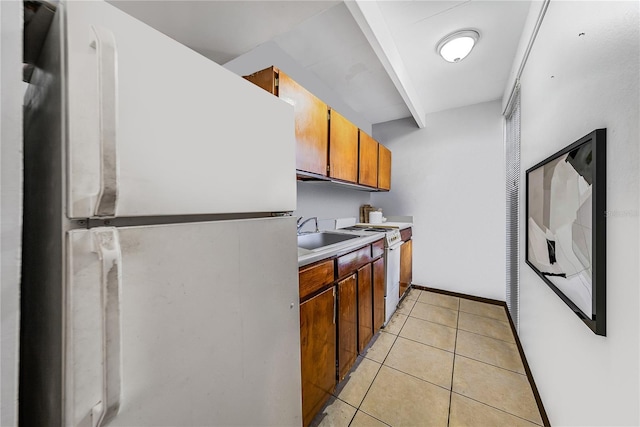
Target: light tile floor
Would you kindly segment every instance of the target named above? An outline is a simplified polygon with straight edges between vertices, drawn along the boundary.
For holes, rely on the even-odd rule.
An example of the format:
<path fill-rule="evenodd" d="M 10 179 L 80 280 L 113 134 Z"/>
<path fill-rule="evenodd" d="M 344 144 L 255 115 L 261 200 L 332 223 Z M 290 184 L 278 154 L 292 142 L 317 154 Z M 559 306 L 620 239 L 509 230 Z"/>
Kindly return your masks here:
<path fill-rule="evenodd" d="M 412 289 L 387 325 L 374 340 L 313 422 L 313 426 L 529 426 L 544 425 L 539 411 L 503 307 L 416 289 Z"/>

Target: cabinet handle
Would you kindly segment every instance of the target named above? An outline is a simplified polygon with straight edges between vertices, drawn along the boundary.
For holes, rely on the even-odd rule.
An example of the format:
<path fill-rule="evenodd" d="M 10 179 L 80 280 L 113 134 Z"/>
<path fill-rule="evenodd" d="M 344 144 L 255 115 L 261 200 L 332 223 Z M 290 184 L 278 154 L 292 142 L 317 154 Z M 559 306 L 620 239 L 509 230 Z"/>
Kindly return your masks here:
<path fill-rule="evenodd" d="M 121 367 L 121 335 L 120 312 L 120 299 L 122 276 L 121 270 L 122 258 L 119 241 L 118 231 L 113 227 L 99 227 L 92 230 L 94 241 L 97 248 L 98 255 L 102 263 L 101 290 L 102 316 L 102 338 L 103 376 L 102 399 L 92 410 L 93 425 L 98 427 L 106 423 L 118 413 L 120 407 L 122 374 Z"/>
<path fill-rule="evenodd" d="M 98 101 L 100 148 L 100 190 L 94 210 L 94 215 L 100 217 L 111 217 L 116 215 L 116 209 L 118 194 L 118 158 L 116 149 L 117 125 L 117 95 L 118 91 L 117 66 L 117 53 L 114 36 L 112 32 L 101 27 L 91 26 L 95 36 L 95 41 L 90 44 L 97 50 L 98 68 Z"/>
<path fill-rule="evenodd" d="M 335 286 L 333 289 L 334 304 L 333 305 L 333 324 L 337 323 L 336 322 L 337 303 L 336 299 L 336 295 Z"/>

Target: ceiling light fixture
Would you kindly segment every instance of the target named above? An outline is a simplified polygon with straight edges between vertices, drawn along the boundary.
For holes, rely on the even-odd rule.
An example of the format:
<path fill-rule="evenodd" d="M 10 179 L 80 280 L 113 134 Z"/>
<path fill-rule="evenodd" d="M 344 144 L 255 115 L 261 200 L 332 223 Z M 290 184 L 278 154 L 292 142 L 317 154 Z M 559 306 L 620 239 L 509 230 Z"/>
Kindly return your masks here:
<path fill-rule="evenodd" d="M 449 62 L 455 63 L 460 61 L 466 57 L 471 51 L 479 39 L 480 36 L 478 31 L 468 29 L 454 32 L 443 38 L 437 45 L 437 52 L 442 58 Z"/>

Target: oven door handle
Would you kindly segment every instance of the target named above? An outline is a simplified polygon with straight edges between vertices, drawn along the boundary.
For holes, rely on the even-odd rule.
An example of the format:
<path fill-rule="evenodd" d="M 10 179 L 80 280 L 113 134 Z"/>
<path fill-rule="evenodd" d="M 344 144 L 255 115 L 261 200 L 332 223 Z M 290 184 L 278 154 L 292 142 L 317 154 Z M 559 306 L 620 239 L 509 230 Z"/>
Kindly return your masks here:
<path fill-rule="evenodd" d="M 387 248 L 389 249 L 387 250 L 396 250 L 400 248 L 404 243 L 405 242 L 402 241 L 395 243 Z"/>

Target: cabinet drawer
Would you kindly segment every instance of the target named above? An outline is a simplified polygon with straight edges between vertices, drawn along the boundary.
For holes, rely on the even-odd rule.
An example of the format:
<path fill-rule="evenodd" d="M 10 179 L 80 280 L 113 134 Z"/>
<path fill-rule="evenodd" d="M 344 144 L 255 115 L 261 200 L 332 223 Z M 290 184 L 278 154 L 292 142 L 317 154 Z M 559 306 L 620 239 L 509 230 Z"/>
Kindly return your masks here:
<path fill-rule="evenodd" d="M 302 299 L 334 281 L 334 264 L 333 259 L 309 266 L 305 266 L 299 270 L 299 285 L 300 299 Z"/>
<path fill-rule="evenodd" d="M 338 258 L 338 278 L 342 278 L 344 276 L 352 273 L 365 264 L 371 261 L 371 245 L 364 246 L 365 247 L 342 256 Z"/>
<path fill-rule="evenodd" d="M 380 240 L 372 244 L 372 259 L 378 258 L 384 254 L 384 240 Z"/>
<path fill-rule="evenodd" d="M 410 226 L 409 228 L 402 230 L 401 231 L 401 240 L 406 242 L 407 241 L 412 238 L 412 229 Z"/>

